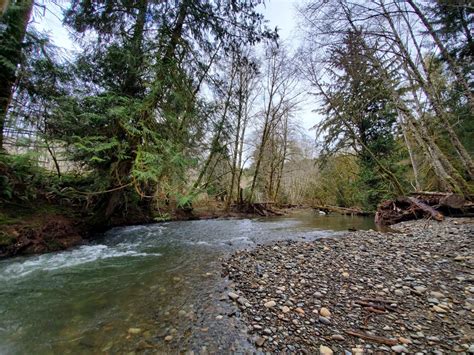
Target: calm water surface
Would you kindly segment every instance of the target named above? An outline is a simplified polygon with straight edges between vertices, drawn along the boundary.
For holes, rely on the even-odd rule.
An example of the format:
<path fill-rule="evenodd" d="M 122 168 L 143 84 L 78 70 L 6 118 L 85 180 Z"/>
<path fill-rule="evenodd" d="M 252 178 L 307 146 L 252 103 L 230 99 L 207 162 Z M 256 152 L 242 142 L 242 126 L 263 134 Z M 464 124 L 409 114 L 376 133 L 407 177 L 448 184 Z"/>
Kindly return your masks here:
<path fill-rule="evenodd" d="M 252 349 L 252 344 L 248 343 L 244 328 L 236 315 L 239 311 L 225 299 L 228 283 L 220 274 L 220 259 L 236 249 L 253 247 L 257 244 L 286 239 L 311 240 L 334 235 L 349 228 L 362 229 L 375 228 L 371 218 L 330 215 L 322 216 L 306 211 L 287 217 L 260 219 L 187 221 L 111 229 L 93 243 L 62 252 L 10 259 L 0 261 L 0 354 L 122 353 L 131 352 L 182 351 L 186 350 L 220 352 L 231 350 L 242 351 Z M 172 341 L 163 340 L 171 334 Z"/>

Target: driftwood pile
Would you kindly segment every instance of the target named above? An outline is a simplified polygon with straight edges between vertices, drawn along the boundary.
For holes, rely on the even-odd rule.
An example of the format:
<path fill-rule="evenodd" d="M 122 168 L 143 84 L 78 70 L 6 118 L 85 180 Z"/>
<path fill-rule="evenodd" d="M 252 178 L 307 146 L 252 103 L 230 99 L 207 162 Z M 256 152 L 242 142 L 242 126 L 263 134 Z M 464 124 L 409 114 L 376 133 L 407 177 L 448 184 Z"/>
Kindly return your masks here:
<path fill-rule="evenodd" d="M 375 217 L 375 221 L 377 225 L 390 225 L 405 221 L 426 218 L 442 221 L 445 216 L 469 216 L 474 214 L 474 203 L 457 194 L 437 192 L 417 192 L 409 196 L 399 197 L 393 200 L 388 200 L 381 203 L 378 207 Z"/>
<path fill-rule="evenodd" d="M 255 203 L 248 203 L 240 204 L 234 207 L 238 212 L 267 217 L 270 216 L 280 216 L 284 215 L 284 213 L 274 208 L 274 202 L 257 202 Z"/>

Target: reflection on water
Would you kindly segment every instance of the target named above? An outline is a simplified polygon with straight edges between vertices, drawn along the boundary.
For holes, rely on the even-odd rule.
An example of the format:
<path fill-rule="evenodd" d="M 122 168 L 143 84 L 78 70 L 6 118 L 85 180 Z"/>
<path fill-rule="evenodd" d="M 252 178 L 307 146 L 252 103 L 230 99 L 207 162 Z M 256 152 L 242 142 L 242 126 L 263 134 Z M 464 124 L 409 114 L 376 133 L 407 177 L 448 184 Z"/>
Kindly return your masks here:
<path fill-rule="evenodd" d="M 78 247 L 69 251 L 0 261 L 0 353 L 81 353 L 142 351 L 146 352 L 186 350 L 217 352 L 232 349 L 237 351 L 251 348 L 235 314 L 237 310 L 225 300 L 227 283 L 220 276 L 220 258 L 235 249 L 251 247 L 257 244 L 284 239 L 311 240 L 331 235 L 340 230 L 374 228 L 369 218 L 337 216 L 319 216 L 311 211 L 288 217 L 248 220 L 218 220 L 175 222 L 113 229 L 91 244 Z"/>

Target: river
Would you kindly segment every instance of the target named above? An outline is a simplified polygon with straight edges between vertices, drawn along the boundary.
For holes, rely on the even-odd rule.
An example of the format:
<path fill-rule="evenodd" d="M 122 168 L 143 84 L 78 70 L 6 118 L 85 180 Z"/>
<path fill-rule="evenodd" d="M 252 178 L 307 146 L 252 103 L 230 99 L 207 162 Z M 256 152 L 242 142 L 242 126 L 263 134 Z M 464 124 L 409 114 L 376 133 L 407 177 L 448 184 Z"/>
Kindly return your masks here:
<path fill-rule="evenodd" d="M 118 228 L 113 229 L 95 239 L 92 243 L 66 251 L 35 256 L 13 258 L 0 261 L 0 354 L 56 354 L 146 352 L 173 352 L 187 350 L 217 352 L 253 350 L 238 316 L 238 309 L 225 299 L 230 283 L 220 276 L 221 259 L 238 248 L 251 248 L 257 244 L 286 239 L 299 240 L 312 240 L 337 234 L 350 228 L 361 229 L 375 228 L 371 218 L 332 215 L 321 216 L 309 211 L 303 211 L 287 217 L 252 219 L 184 221 Z"/>

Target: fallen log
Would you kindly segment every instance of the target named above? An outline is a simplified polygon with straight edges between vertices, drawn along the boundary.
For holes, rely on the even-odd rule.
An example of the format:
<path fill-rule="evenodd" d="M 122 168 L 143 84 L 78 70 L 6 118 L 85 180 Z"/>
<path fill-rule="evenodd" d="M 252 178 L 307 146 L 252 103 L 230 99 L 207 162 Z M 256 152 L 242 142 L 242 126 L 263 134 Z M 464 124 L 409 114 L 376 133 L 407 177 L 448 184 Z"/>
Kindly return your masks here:
<path fill-rule="evenodd" d="M 445 216 L 463 216 L 468 215 L 474 212 L 474 204 L 470 201 L 466 200 L 463 196 L 451 193 L 437 192 L 414 192 L 408 197 L 399 197 L 393 200 L 383 201 L 378 207 L 375 217 L 376 224 L 380 226 L 386 226 L 405 221 L 423 218 L 430 218 L 441 222 Z"/>
<path fill-rule="evenodd" d="M 409 200 L 416 206 L 428 214 L 433 218 L 438 221 L 440 221 L 444 220 L 444 215 L 439 212 L 432 207 L 428 205 L 413 197 L 408 197 Z"/>
<path fill-rule="evenodd" d="M 357 337 L 362 339 L 367 340 L 378 343 L 391 346 L 398 344 L 398 340 L 394 339 L 391 339 L 383 337 L 362 333 L 352 330 L 346 330 L 345 332 L 349 335 Z"/>
<path fill-rule="evenodd" d="M 284 215 L 284 213 L 275 209 L 274 210 L 271 206 L 275 203 L 271 202 L 263 202 L 259 203 L 258 202 L 254 203 L 246 203 L 242 205 L 238 205 L 234 207 L 237 211 L 246 213 L 253 214 L 265 217 L 270 216 L 280 216 Z"/>
<path fill-rule="evenodd" d="M 438 192 L 424 191 L 419 192 L 414 192 L 409 194 L 418 199 L 431 206 L 438 205 L 449 208 L 458 209 L 464 208 L 468 203 L 465 198 L 461 195 L 452 193 Z"/>

